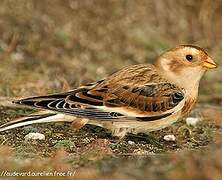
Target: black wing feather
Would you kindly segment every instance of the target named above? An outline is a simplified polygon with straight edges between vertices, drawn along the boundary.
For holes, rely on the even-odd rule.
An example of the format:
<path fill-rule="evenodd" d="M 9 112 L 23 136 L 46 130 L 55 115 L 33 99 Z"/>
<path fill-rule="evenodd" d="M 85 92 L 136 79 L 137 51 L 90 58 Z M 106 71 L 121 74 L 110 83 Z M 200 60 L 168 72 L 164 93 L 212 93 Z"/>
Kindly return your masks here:
<path fill-rule="evenodd" d="M 98 99 L 101 100 L 101 97 L 91 95 L 87 94 L 87 93 L 86 89 L 82 89 L 81 91 L 79 90 L 75 92 L 74 91 L 60 94 L 56 94 L 45 96 L 41 96 L 30 98 L 23 99 L 13 102 L 15 103 L 29 106 L 33 106 L 37 108 L 41 108 L 59 112 L 64 113 L 75 116 L 80 117 L 96 119 L 101 119 L 105 120 L 112 119 L 117 119 L 124 116 L 122 114 L 113 112 L 105 112 L 101 110 L 94 108 L 91 106 L 91 108 L 88 108 L 79 104 L 71 104 L 66 101 L 67 98 L 75 102 L 80 103 L 85 103 L 89 105 L 98 105 L 102 105 L 101 102 L 96 102 Z M 77 93 L 80 93 L 83 92 L 84 96 L 90 95 L 88 96 L 91 98 L 95 97 L 95 102 L 84 99 L 81 98 L 76 96 Z"/>

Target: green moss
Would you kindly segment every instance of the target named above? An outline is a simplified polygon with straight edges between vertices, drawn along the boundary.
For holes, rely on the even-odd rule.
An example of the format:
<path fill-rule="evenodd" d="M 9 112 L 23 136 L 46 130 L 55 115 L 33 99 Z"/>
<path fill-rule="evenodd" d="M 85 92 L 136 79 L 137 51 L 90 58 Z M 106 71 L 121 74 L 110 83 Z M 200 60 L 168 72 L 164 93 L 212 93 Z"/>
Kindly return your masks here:
<path fill-rule="evenodd" d="M 56 149 L 63 149 L 67 151 L 76 151 L 76 147 L 74 143 L 70 140 L 61 140 L 55 144 L 54 147 Z"/>

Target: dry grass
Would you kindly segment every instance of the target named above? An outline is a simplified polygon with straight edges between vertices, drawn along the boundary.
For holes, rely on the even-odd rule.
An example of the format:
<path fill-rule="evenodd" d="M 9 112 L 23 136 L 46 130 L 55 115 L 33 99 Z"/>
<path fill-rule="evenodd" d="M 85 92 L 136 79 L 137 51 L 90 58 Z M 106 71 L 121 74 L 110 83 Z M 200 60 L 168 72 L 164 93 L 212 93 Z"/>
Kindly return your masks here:
<path fill-rule="evenodd" d="M 0 8 L 0 96 L 19 97 L 23 96 L 38 95 L 66 90 L 91 81 L 98 80 L 127 65 L 141 63 L 152 62 L 155 57 L 164 50 L 179 44 L 186 44 L 191 43 L 207 48 L 209 52 L 219 64 L 221 63 L 222 36 L 221 32 L 222 24 L 222 2 L 218 0 L 179 1 L 173 0 L 164 1 L 158 0 L 142 0 L 138 1 L 120 0 L 92 0 L 88 1 L 72 0 L 47 0 L 43 1 L 33 0 L 1 0 Z M 75 177 L 81 179 L 130 179 L 183 179 L 187 176 L 191 179 L 221 179 L 222 166 L 221 149 L 221 139 L 222 69 L 219 65 L 217 70 L 207 73 L 201 83 L 199 103 L 192 116 L 202 115 L 206 121 L 200 122 L 197 127 L 188 127 L 184 122 L 180 122 L 169 128 L 152 133 L 149 137 L 143 138 L 129 137 L 118 145 L 106 132 L 96 129 L 92 130 L 85 128 L 78 132 L 74 132 L 68 125 L 59 124 L 53 125 L 39 125 L 3 133 L 0 137 L 0 143 L 8 147 L 0 146 L 0 171 L 6 170 L 29 171 L 27 170 L 42 171 L 47 167 L 47 171 L 76 171 Z M 0 108 L 0 119 L 1 123 L 30 112 L 29 110 Z M 24 142 L 24 135 L 31 131 L 38 131 L 44 133 L 48 139 L 44 142 L 38 141 Z M 165 142 L 162 137 L 166 134 L 175 134 L 177 142 Z M 60 147 L 64 148 L 66 152 L 60 151 Z M 129 140 L 136 144 L 128 144 Z"/>

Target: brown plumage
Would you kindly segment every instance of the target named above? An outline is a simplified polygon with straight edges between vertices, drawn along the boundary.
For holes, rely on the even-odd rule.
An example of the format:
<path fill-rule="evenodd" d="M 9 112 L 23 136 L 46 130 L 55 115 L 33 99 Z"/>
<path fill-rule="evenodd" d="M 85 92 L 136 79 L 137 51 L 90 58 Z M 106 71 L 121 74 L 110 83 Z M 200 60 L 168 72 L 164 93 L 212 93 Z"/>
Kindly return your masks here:
<path fill-rule="evenodd" d="M 147 132 L 163 128 L 171 124 L 181 117 L 189 113 L 195 103 L 198 92 L 199 82 L 205 71 L 208 69 L 217 67 L 216 65 L 206 52 L 200 47 L 189 45 L 182 45 L 165 52 L 158 57 L 154 65 L 146 64 L 133 65 L 122 69 L 103 80 L 85 85 L 68 92 L 43 96 L 28 98 L 16 101 L 15 103 L 52 111 L 63 115 L 64 121 L 70 121 L 76 127 L 80 127 L 88 123 L 93 124 L 107 128 L 111 130 L 114 136 L 123 136 L 128 132 L 134 133 L 143 132 Z M 42 121 L 40 117 L 29 120 L 21 120 L 21 126 L 28 124 L 45 122 L 53 122 L 52 118 L 49 114 L 50 121 L 46 117 Z M 1 126 L 0 131 L 8 130 L 15 127 L 19 127 L 19 121 Z M 50 114 L 51 112 L 45 113 Z"/>

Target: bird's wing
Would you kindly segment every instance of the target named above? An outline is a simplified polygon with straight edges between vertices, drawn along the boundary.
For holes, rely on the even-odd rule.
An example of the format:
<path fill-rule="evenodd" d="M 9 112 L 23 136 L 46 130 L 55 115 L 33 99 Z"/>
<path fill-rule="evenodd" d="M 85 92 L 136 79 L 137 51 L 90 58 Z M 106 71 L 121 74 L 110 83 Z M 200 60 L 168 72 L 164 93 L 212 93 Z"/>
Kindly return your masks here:
<path fill-rule="evenodd" d="M 139 120 L 156 120 L 171 115 L 173 112 L 178 111 L 182 108 L 184 101 L 184 93 L 182 89 L 164 79 L 152 65 L 135 65 L 123 69 L 113 74 L 105 80 L 98 81 L 68 92 L 43 96 L 28 98 L 16 101 L 16 103 L 50 110 L 58 112 L 66 113 L 71 115 L 96 119 L 106 120 L 111 119 L 117 119 L 127 117 L 135 117 Z"/>

